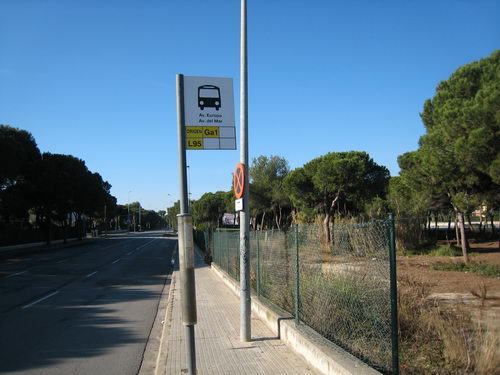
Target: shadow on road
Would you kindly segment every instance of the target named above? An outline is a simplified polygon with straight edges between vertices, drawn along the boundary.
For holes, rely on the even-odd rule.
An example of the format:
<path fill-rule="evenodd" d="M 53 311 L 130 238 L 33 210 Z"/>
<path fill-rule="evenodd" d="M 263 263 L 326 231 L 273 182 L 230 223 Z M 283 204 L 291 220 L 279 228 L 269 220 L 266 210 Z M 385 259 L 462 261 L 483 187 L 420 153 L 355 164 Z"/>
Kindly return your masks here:
<path fill-rule="evenodd" d="M 163 246 L 139 255 L 134 260 L 123 266 L 124 270 L 118 277 L 100 275 L 94 279 L 82 279 L 61 290 L 59 294 L 51 298 L 49 303 L 41 303 L 35 307 L 23 310 L 19 307 L 1 315 L 0 330 L 0 373 L 8 372 L 39 373 L 42 368 L 65 362 L 84 365 L 89 359 L 102 356 L 106 357 L 106 361 L 114 361 L 113 356 L 116 348 L 127 347 L 120 356 L 142 356 L 142 351 L 147 341 L 164 285 L 167 289 L 171 279 L 165 277 L 171 272 L 170 257 L 173 246 L 169 246 L 169 251 Z M 141 344 L 142 349 L 137 349 L 137 344 Z M 174 241 L 171 239 L 162 239 L 161 241 Z"/>

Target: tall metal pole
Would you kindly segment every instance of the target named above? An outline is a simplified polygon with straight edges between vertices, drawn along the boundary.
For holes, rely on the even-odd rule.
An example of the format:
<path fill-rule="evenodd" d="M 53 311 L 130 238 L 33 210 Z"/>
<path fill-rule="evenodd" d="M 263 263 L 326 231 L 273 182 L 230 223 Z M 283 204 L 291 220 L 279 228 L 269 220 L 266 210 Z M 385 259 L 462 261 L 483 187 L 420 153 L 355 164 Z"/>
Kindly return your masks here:
<path fill-rule="evenodd" d="M 297 223 L 294 228 L 295 230 L 294 236 L 295 238 L 295 321 L 296 325 L 300 325 L 300 271 L 299 248 L 299 228 Z"/>
<path fill-rule="evenodd" d="M 179 165 L 180 189 L 180 213 L 178 216 L 178 229 L 180 272 L 180 282 L 182 313 L 182 322 L 185 327 L 186 351 L 186 365 L 189 375 L 196 375 L 196 358 L 194 326 L 197 322 L 195 280 L 194 253 L 192 222 L 192 217 L 189 212 L 186 169 L 186 143 L 184 109 L 184 77 L 181 73 L 176 76 L 177 86 L 177 110 L 178 132 Z"/>
<path fill-rule="evenodd" d="M 187 199 L 188 205 L 188 212 L 190 209 L 190 199 L 191 195 L 190 190 L 190 166 L 188 165 L 186 166 L 187 170 L 187 191 L 188 201 Z"/>
<path fill-rule="evenodd" d="M 240 70 L 240 162 L 245 165 L 244 172 L 244 197 L 243 195 L 244 208 L 240 213 L 240 339 L 245 342 L 251 340 L 251 310 L 250 279 L 249 258 L 250 260 L 249 239 L 249 206 L 248 155 L 248 100 L 247 96 L 248 90 L 247 51 L 247 0 L 241 0 L 241 43 L 240 47 L 241 51 Z"/>
<path fill-rule="evenodd" d="M 399 375 L 399 353 L 398 328 L 397 292 L 396 253 L 395 230 L 395 222 L 393 214 L 390 213 L 388 222 L 389 226 L 389 248 L 390 270 L 390 290 L 391 312 L 391 336 L 392 358 L 392 375 Z"/>

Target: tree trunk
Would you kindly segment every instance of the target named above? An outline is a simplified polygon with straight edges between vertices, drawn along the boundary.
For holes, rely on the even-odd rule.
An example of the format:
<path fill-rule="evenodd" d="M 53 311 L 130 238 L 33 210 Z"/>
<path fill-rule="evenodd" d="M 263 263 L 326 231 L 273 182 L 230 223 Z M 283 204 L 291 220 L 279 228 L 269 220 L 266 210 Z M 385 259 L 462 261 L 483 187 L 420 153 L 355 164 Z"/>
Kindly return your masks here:
<path fill-rule="evenodd" d="M 52 232 L 52 223 L 51 212 L 49 212 L 47 216 L 48 227 L 47 240 L 47 245 L 49 245 L 51 244 Z"/>
<path fill-rule="evenodd" d="M 479 218 L 480 216 L 479 231 L 480 233 L 484 233 L 483 218 L 483 213 L 482 206 L 480 206 L 480 213 Z"/>
<path fill-rule="evenodd" d="M 451 215 L 449 215 L 448 218 L 448 225 L 446 235 L 447 240 L 448 242 L 449 231 L 450 233 L 451 227 Z"/>
<path fill-rule="evenodd" d="M 326 214 L 325 218 L 323 221 L 323 226 L 324 234 L 325 244 L 328 245 L 331 243 L 331 239 L 329 227 L 331 215 L 329 211 Z"/>
<path fill-rule="evenodd" d="M 63 221 L 63 243 L 67 244 L 67 229 L 68 225 L 67 222 L 67 218 L 64 218 Z"/>
<path fill-rule="evenodd" d="M 466 215 L 470 229 L 470 232 L 474 233 L 475 231 L 473 226 L 471 220 L 470 214 L 468 214 Z"/>
<path fill-rule="evenodd" d="M 277 227 L 277 228 L 280 232 L 281 228 L 282 214 L 282 209 L 280 205 L 278 205 L 279 211 L 279 215 L 275 215 L 275 220 Z"/>
<path fill-rule="evenodd" d="M 78 240 L 80 240 L 81 242 L 83 235 L 82 237 L 81 222 L 81 214 L 78 213 L 76 216 L 76 220 L 77 234 Z"/>
<path fill-rule="evenodd" d="M 436 241 L 438 240 L 439 236 L 438 219 L 438 215 L 436 214 L 434 218 L 435 224 L 435 235 Z"/>
<path fill-rule="evenodd" d="M 464 218 L 464 214 L 462 212 L 458 212 L 457 215 L 460 229 L 461 239 L 461 243 L 464 261 L 465 265 L 469 263 L 469 259 L 468 252 L 469 248 L 468 243 L 465 232 Z"/>
<path fill-rule="evenodd" d="M 264 223 L 266 212 L 264 211 L 262 215 L 261 222 L 261 228 L 259 229 L 264 230 Z"/>
<path fill-rule="evenodd" d="M 456 245 L 459 246 L 460 246 L 460 233 L 458 223 L 458 215 L 456 212 L 455 221 L 455 231 Z"/>
<path fill-rule="evenodd" d="M 333 246 L 334 239 L 332 234 L 330 232 L 330 221 L 334 222 L 334 217 L 340 196 L 341 191 L 338 191 L 335 198 L 332 201 L 329 208 L 326 211 L 326 215 L 325 219 L 323 223 L 325 232 L 325 236 L 326 244 Z"/>

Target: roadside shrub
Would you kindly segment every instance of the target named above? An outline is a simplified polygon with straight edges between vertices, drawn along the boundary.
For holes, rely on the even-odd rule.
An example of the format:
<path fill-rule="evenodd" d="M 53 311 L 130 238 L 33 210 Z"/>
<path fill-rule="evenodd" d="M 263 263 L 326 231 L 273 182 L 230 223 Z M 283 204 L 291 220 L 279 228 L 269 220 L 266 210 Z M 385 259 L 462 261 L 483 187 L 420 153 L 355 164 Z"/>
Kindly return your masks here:
<path fill-rule="evenodd" d="M 453 246 L 440 246 L 431 250 L 428 255 L 437 256 L 452 256 L 450 257 L 457 256 L 461 256 L 462 254 L 461 250 Z"/>
<path fill-rule="evenodd" d="M 470 272 L 481 276 L 500 277 L 500 265 L 483 262 L 471 262 L 468 264 L 461 262 L 440 262 L 430 266 L 432 269 L 439 270 L 449 271 Z"/>
<path fill-rule="evenodd" d="M 425 229 L 425 225 L 428 219 L 424 217 L 417 217 L 415 218 L 405 218 L 397 219 L 395 223 L 396 239 L 396 246 L 397 250 L 402 251 L 413 249 L 421 249 L 435 243 L 435 238 L 431 238 Z"/>

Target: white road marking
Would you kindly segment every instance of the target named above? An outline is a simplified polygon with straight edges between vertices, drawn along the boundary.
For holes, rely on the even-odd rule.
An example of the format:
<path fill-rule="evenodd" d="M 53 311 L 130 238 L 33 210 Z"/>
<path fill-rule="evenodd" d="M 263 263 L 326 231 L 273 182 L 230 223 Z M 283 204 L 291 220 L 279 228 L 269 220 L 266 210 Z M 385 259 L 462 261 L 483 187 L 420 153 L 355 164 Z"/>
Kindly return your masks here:
<path fill-rule="evenodd" d="M 116 260 L 111 263 L 114 264 L 120 261 L 122 259 L 120 258 Z"/>
<path fill-rule="evenodd" d="M 22 309 L 25 309 L 30 307 L 36 304 L 53 296 L 59 293 L 59 291 L 56 291 L 52 293 L 37 300 L 29 304 L 22 307 Z"/>
<path fill-rule="evenodd" d="M 130 255 L 134 252 L 130 251 L 132 252 L 128 252 L 127 255 Z"/>
<path fill-rule="evenodd" d="M 143 248 L 154 241 L 156 240 L 154 239 L 141 246 L 135 249 L 135 250 L 139 250 Z"/>
<path fill-rule="evenodd" d="M 6 278 L 8 278 L 23 274 L 27 272 L 28 271 L 21 271 L 23 272 L 19 272 L 6 276 Z"/>
<path fill-rule="evenodd" d="M 61 260 L 55 263 L 58 264 L 63 263 L 64 262 L 68 260 L 69 259 L 65 259 Z"/>
<path fill-rule="evenodd" d="M 97 273 L 99 272 L 97 271 L 95 271 L 85 276 L 87 278 L 88 278 L 96 274 Z"/>
<path fill-rule="evenodd" d="M 102 249 L 107 249 L 111 247 L 119 245 L 123 245 L 123 244 L 131 241 L 135 239 L 133 238 L 131 239 L 129 239 L 122 242 L 121 240 L 120 242 L 104 247 L 100 248 Z"/>

